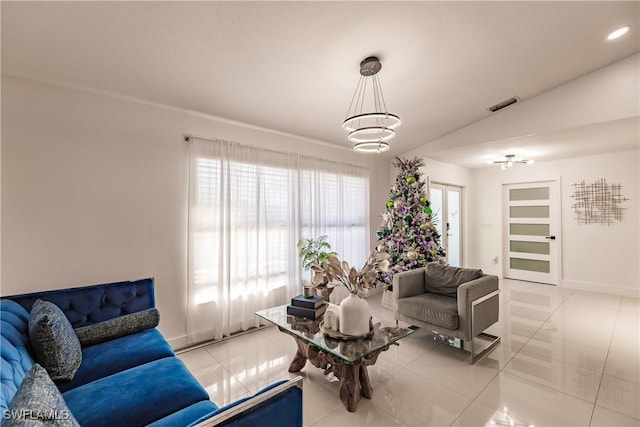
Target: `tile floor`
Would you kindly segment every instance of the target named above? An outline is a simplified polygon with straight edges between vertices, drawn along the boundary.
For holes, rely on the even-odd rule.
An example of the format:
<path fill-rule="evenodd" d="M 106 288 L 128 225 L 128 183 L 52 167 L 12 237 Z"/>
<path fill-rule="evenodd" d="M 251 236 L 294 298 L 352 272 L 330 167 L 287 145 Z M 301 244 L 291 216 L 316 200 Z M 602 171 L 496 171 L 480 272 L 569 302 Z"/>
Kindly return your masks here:
<path fill-rule="evenodd" d="M 368 369 L 374 391 L 372 400 L 362 399 L 355 414 L 347 412 L 338 397 L 338 383 L 329 381 L 310 362 L 303 370 L 304 426 L 481 426 L 485 425 L 544 426 L 640 426 L 640 304 L 638 299 L 591 293 L 511 280 L 501 280 L 501 320 L 488 331 L 502 337 L 502 343 L 488 357 L 472 366 L 465 361 L 466 354 L 434 340 L 431 331 L 419 330 L 379 356 L 378 363 Z M 294 376 L 286 370 L 295 351 L 295 341 L 272 326 L 261 330 L 179 354 L 216 403 L 225 404 L 252 393 L 277 380 Z M 381 295 L 369 298 L 372 314 L 379 319 L 391 319 L 391 311 L 380 307 Z"/>

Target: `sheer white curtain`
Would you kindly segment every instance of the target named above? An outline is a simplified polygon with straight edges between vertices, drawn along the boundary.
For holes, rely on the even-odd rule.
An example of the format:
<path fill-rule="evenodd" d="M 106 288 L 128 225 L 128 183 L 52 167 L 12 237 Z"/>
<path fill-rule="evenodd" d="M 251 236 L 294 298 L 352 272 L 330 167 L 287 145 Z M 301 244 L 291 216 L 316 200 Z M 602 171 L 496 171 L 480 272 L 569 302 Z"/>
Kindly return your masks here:
<path fill-rule="evenodd" d="M 301 235 L 305 237 L 316 237 L 327 234 L 333 250 L 337 252 L 340 258 L 359 268 L 367 259 L 369 247 L 369 175 L 368 169 L 346 164 L 337 163 L 315 158 L 303 157 L 301 161 L 300 175 L 301 221 Z M 332 301 L 337 302 L 348 294 L 337 289 L 332 296 Z M 311 275 L 306 271 L 303 275 L 304 281 L 310 281 Z"/>
<path fill-rule="evenodd" d="M 327 233 L 335 249 L 346 259 L 357 264 L 364 262 L 369 247 L 368 234 L 368 170 L 293 154 L 275 152 L 218 140 L 189 139 L 189 233 L 188 278 L 188 344 L 221 337 L 259 325 L 254 312 L 258 310 L 284 304 L 301 291 L 301 269 L 296 244 L 300 236 L 315 237 Z"/>

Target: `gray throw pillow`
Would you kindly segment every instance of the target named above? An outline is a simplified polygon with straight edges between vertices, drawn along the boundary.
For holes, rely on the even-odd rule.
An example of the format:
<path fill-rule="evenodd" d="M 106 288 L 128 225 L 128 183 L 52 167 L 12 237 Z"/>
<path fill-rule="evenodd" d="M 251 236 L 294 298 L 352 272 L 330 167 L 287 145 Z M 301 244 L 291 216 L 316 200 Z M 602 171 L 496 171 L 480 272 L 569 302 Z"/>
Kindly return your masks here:
<path fill-rule="evenodd" d="M 155 308 L 152 308 L 121 316 L 101 322 L 75 329 L 75 332 L 82 346 L 84 347 L 139 332 L 146 329 L 155 328 L 159 322 L 159 311 Z"/>
<path fill-rule="evenodd" d="M 79 427 L 79 424 L 70 411 L 61 394 L 43 367 L 36 363 L 27 373 L 17 391 L 12 401 L 9 409 L 3 416 L 2 426 L 26 426 L 30 427 L 45 426 L 68 427 Z"/>
<path fill-rule="evenodd" d="M 62 311 L 53 303 L 37 299 L 31 310 L 28 325 L 30 342 L 34 352 L 36 361 L 45 368 L 53 380 L 72 380 L 82 361 L 82 353 L 80 343 L 70 323 Z"/>
<path fill-rule="evenodd" d="M 461 284 L 483 277 L 483 272 L 479 269 L 472 269 L 456 267 L 435 263 L 429 263 L 425 271 L 425 287 L 427 292 L 453 297 L 457 297 L 457 289 Z"/>

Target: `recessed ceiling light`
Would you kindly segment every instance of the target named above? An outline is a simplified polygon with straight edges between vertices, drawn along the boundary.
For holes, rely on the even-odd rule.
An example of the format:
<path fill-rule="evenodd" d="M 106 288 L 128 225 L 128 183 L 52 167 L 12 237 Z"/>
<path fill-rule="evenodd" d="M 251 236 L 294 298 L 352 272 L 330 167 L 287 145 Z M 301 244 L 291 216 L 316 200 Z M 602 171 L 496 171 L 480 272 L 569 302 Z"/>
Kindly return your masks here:
<path fill-rule="evenodd" d="M 614 31 L 608 35 L 607 40 L 614 40 L 618 38 L 624 36 L 622 35 L 626 34 L 631 28 L 630 24 L 626 26 L 622 27 Z"/>

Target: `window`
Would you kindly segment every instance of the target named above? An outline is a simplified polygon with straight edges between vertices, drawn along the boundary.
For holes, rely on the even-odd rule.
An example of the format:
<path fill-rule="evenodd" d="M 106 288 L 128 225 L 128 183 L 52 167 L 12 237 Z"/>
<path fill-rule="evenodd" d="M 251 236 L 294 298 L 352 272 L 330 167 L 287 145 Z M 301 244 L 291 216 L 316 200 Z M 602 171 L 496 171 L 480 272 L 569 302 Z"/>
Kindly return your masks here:
<path fill-rule="evenodd" d="M 310 273 L 302 275 L 296 244 L 300 237 L 329 235 L 332 246 L 343 258 L 356 265 L 365 263 L 369 247 L 369 178 L 367 169 L 291 154 L 274 152 L 221 141 L 190 140 L 189 263 L 189 343 L 220 337 L 256 325 L 254 311 L 287 303 L 292 296 L 300 292 L 302 278 L 309 279 Z"/>

